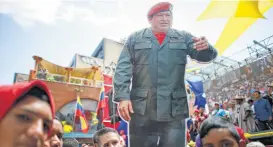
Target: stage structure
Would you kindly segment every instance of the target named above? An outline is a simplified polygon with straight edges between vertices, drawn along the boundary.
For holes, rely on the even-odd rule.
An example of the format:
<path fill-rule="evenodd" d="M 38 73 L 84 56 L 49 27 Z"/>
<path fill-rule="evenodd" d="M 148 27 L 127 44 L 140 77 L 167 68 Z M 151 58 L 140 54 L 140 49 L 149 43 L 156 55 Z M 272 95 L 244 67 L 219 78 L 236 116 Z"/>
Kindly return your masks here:
<path fill-rule="evenodd" d="M 214 61 L 207 65 L 201 64 L 197 65 L 201 68 L 199 70 L 191 72 L 188 72 L 186 75 L 187 78 L 190 78 L 194 76 L 198 76 L 202 78 L 204 80 L 203 81 L 216 79 L 228 72 L 233 71 L 239 68 L 249 64 L 262 58 L 268 55 L 272 54 L 273 50 L 273 35 L 259 41 L 254 40 L 253 42 L 254 44 L 247 47 L 239 51 L 228 57 L 222 56 L 218 56 Z"/>

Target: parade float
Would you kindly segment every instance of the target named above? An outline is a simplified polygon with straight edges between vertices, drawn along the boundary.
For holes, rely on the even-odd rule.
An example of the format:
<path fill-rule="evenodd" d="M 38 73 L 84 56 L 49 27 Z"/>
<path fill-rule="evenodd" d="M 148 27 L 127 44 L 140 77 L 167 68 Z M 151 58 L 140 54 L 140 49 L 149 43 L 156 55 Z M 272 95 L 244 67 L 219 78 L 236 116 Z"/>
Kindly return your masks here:
<path fill-rule="evenodd" d="M 98 120 L 97 119 L 97 109 L 100 99 L 102 91 L 104 84 L 104 80 L 102 72 L 101 67 L 97 66 L 91 66 L 87 68 L 81 68 L 63 67 L 50 62 L 38 56 L 32 56 L 35 61 L 35 65 L 34 69 L 30 71 L 29 77 L 29 81 L 36 80 L 41 80 L 45 82 L 48 86 L 53 96 L 56 107 L 56 114 L 62 121 L 64 126 L 65 138 L 77 138 L 78 141 L 84 143 L 92 143 L 92 137 L 97 129 Z M 88 132 L 84 133 L 80 129 L 80 120 L 75 119 L 75 107 L 77 102 L 77 98 L 80 98 L 84 111 L 85 119 L 87 120 L 88 124 L 87 123 Z"/>

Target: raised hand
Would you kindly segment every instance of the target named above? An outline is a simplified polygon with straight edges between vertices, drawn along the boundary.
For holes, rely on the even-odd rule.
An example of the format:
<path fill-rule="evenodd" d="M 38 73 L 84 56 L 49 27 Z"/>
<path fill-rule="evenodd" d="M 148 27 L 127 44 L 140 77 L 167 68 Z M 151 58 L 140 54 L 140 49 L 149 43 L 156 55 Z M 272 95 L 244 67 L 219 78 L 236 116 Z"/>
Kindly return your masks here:
<path fill-rule="evenodd" d="M 193 47 L 195 49 L 199 51 L 208 49 L 209 48 L 209 44 L 206 38 L 207 37 L 202 37 L 198 38 L 194 37 L 195 38 L 192 38 L 194 42 Z"/>

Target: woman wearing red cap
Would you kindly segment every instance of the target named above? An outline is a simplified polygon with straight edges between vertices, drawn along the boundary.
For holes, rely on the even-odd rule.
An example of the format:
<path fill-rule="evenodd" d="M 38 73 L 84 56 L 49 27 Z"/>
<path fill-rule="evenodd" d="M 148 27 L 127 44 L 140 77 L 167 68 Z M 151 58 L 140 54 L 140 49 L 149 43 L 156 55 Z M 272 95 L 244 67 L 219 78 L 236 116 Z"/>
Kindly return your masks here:
<path fill-rule="evenodd" d="M 137 31 L 128 37 L 120 56 L 116 69 L 114 79 L 114 100 L 119 103 L 118 107 L 120 115 L 124 120 L 129 121 L 130 143 L 130 147 L 148 147 L 152 146 L 173 147 L 178 147 L 185 146 L 185 120 L 189 114 L 185 84 L 184 78 L 188 55 L 193 59 L 202 62 L 209 62 L 216 58 L 218 52 L 208 42 L 205 37 L 197 38 L 185 31 L 178 30 L 171 28 L 173 19 L 172 10 L 172 4 L 164 1 L 153 6 L 148 13 L 148 20 L 152 27 Z"/>
<path fill-rule="evenodd" d="M 49 91 L 46 85 L 40 81 L 34 81 L 32 82 L 20 83 L 12 85 L 8 85 L 0 86 L 0 147 L 42 147 L 50 132 L 54 115 L 54 105 L 52 96 Z"/>

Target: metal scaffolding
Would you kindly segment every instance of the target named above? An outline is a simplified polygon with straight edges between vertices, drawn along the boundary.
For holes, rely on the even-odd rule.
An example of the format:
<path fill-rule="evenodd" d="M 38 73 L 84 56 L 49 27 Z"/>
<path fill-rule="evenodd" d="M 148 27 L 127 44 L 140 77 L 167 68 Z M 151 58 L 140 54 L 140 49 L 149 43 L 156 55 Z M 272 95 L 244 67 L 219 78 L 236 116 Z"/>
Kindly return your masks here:
<path fill-rule="evenodd" d="M 206 66 L 202 68 L 197 72 L 191 73 L 187 73 L 187 77 L 197 76 L 201 77 L 204 81 L 216 79 L 217 77 L 222 76 L 226 73 L 230 71 L 234 71 L 236 69 L 249 64 L 266 56 L 270 54 L 273 56 L 272 54 L 273 50 L 273 35 L 272 35 L 260 41 L 253 40 L 254 45 L 248 46 L 244 49 L 240 50 L 240 51 L 235 53 L 234 55 L 236 54 L 240 56 L 243 55 L 249 55 L 246 57 L 239 61 L 233 59 L 232 56 L 228 57 L 222 56 L 217 57 L 213 62 Z"/>

